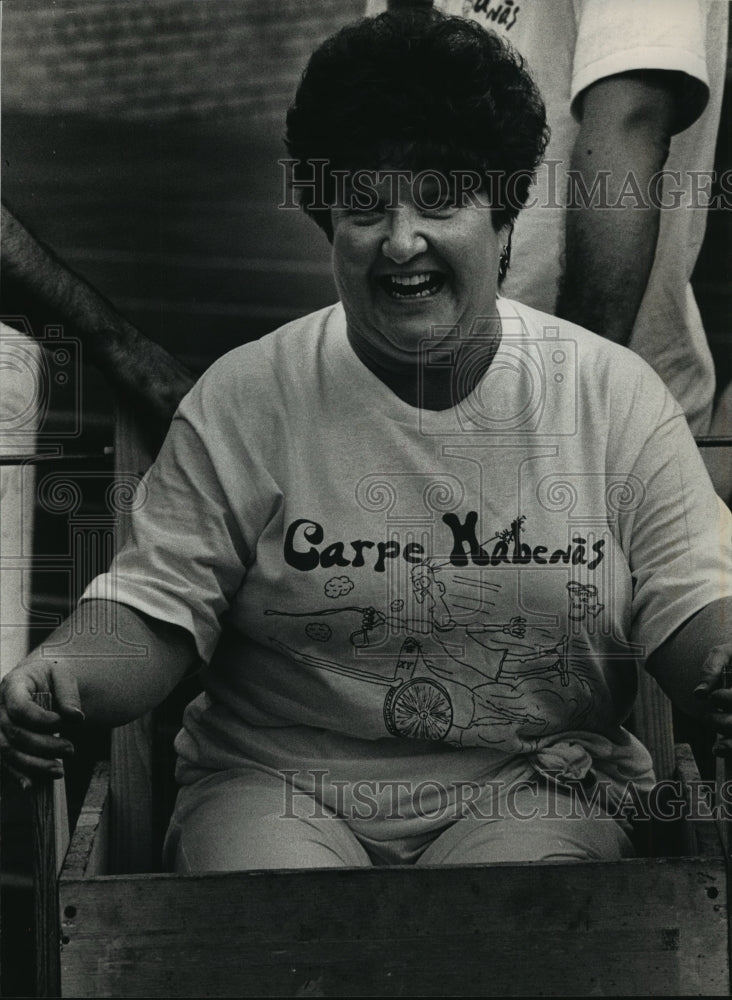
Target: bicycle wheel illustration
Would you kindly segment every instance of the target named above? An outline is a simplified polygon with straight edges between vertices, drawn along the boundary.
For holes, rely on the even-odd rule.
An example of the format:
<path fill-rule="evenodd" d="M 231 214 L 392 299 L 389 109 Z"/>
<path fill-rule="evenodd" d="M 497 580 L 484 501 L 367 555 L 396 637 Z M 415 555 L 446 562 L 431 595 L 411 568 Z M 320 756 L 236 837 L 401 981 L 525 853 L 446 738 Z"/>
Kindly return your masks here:
<path fill-rule="evenodd" d="M 428 678 L 418 677 L 390 689 L 384 702 L 384 716 L 386 727 L 392 735 L 425 740 L 440 740 L 444 738 L 451 727 L 453 714 L 451 701 L 447 692 L 440 684 Z"/>

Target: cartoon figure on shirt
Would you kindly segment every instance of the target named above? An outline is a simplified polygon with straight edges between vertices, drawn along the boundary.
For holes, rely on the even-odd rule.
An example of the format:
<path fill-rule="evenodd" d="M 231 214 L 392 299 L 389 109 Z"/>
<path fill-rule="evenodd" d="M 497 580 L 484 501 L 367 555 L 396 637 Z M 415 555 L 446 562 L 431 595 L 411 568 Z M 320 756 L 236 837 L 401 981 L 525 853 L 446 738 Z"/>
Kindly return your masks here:
<path fill-rule="evenodd" d="M 568 637 L 565 633 L 557 643 L 541 647 L 523 647 L 532 650 L 525 655 L 513 653 L 501 643 L 488 638 L 490 634 L 499 631 L 507 632 L 507 627 L 481 623 L 466 626 L 466 632 L 470 638 L 488 652 L 495 654 L 498 658 L 497 667 L 492 676 L 494 681 L 520 680 L 533 674 L 555 671 L 559 674 L 561 685 L 565 687 L 570 684 L 570 676 L 568 656 Z M 550 661 L 533 669 L 517 671 L 510 668 L 511 663 L 524 663 L 541 660 Z M 512 629 L 523 627 L 521 624 L 513 627 L 509 634 L 516 636 L 526 634 Z M 526 622 L 524 618 L 513 618 L 509 624 Z"/>
<path fill-rule="evenodd" d="M 349 605 L 304 612 L 289 612 L 271 609 L 265 610 L 265 615 L 272 615 L 311 619 L 305 632 L 311 638 L 327 641 L 332 637 L 332 630 L 311 620 L 327 616 L 354 613 L 360 615 L 360 625 L 349 633 L 349 641 L 355 648 L 365 648 L 372 644 L 372 633 L 386 626 L 398 631 L 418 632 L 425 635 L 452 631 L 458 626 L 445 599 L 446 588 L 444 583 L 436 578 L 436 570 L 430 559 L 415 564 L 410 575 L 412 592 L 421 612 L 418 617 L 403 616 L 404 600 L 393 601 L 388 614 L 372 606 Z M 486 622 L 477 627 L 480 631 L 501 633 L 522 638 L 526 632 L 526 619 L 516 615 L 506 623 L 495 624 Z M 325 596 L 336 598 L 350 593 L 354 586 L 351 580 L 345 576 L 329 580 L 324 587 Z"/>
<path fill-rule="evenodd" d="M 409 636 L 402 644 L 392 685 L 386 695 L 383 711 L 386 727 L 392 735 L 425 740 L 442 740 L 453 745 L 483 745 L 514 752 L 529 751 L 536 748 L 536 739 L 530 737 L 535 733 L 537 737 L 545 730 L 546 720 L 536 712 L 528 711 L 520 691 L 509 685 L 499 685 L 494 690 L 483 684 L 472 691 L 465 683 L 457 682 L 446 685 L 434 678 L 441 675 L 433 662 L 428 659 L 417 639 Z M 531 735 L 527 738 L 517 735 L 520 727 L 522 731 L 528 727 Z"/>
<path fill-rule="evenodd" d="M 496 623 L 486 620 L 465 625 L 465 635 L 482 648 L 481 662 L 491 665 L 490 672 L 484 673 L 482 683 L 499 681 L 503 672 L 505 681 L 510 677 L 517 681 L 532 673 L 539 673 L 556 670 L 560 674 L 562 686 L 567 686 L 569 682 L 569 670 L 567 656 L 567 635 L 562 636 L 560 642 L 544 648 L 522 643 L 511 643 L 512 648 L 520 648 L 520 653 L 512 652 L 502 637 L 507 636 L 513 639 L 524 639 L 527 629 L 526 619 L 516 614 L 507 622 Z M 417 602 L 427 604 L 430 620 L 435 628 L 429 630 L 435 640 L 455 663 L 458 669 L 457 675 L 448 667 L 449 678 L 457 682 L 475 668 L 455 655 L 448 644 L 449 637 L 442 638 L 440 634 L 455 629 L 457 625 L 445 600 L 445 584 L 435 579 L 435 569 L 431 561 L 427 560 L 415 566 L 411 574 L 412 586 Z M 512 671 L 505 664 L 544 660 L 548 658 L 552 661 L 532 671 Z M 440 609 L 440 621 L 435 620 L 437 602 L 433 596 L 435 592 L 439 595 Z"/>
<path fill-rule="evenodd" d="M 598 590 L 595 585 L 584 585 L 574 581 L 567 583 L 567 588 L 569 596 L 570 608 L 568 616 L 570 620 L 580 622 L 584 620 L 588 614 L 593 618 L 597 617 L 604 608 L 604 605 L 597 602 Z"/>
<path fill-rule="evenodd" d="M 456 628 L 456 623 L 445 600 L 445 584 L 441 581 L 437 580 L 435 570 L 428 559 L 414 566 L 411 572 L 411 585 L 415 598 L 419 604 L 423 605 L 423 609 L 433 628 L 443 632 Z"/>
<path fill-rule="evenodd" d="M 312 612 L 296 613 L 267 609 L 265 615 L 281 615 L 291 617 L 306 617 L 311 619 L 338 614 L 355 612 L 361 616 L 360 626 L 352 631 L 349 637 L 351 645 L 357 648 L 364 648 L 371 644 L 372 633 L 384 626 L 426 634 L 436 631 L 446 632 L 455 628 L 457 624 L 453 618 L 445 598 L 445 584 L 436 578 L 436 572 L 430 561 L 426 560 L 414 565 L 411 574 L 411 587 L 416 601 L 420 606 L 421 616 L 410 618 L 401 616 L 405 601 L 394 601 L 387 614 L 371 606 L 363 607 L 351 605 L 334 608 L 322 608 Z M 348 594 L 355 587 L 350 578 L 343 576 L 328 580 L 324 587 L 325 596 L 334 599 Z M 309 637 L 327 641 L 332 635 L 331 629 L 315 628 L 312 621 L 305 629 Z"/>
<path fill-rule="evenodd" d="M 425 634 L 435 631 L 446 632 L 455 628 L 457 624 L 445 599 L 445 584 L 437 579 L 435 569 L 428 559 L 415 565 L 410 574 L 412 591 L 416 601 L 421 607 L 422 617 L 410 619 L 398 617 L 404 606 L 404 601 L 392 602 L 391 613 L 387 615 L 371 607 L 362 609 L 361 628 L 351 632 L 350 641 L 355 647 L 364 647 L 370 645 L 370 635 L 373 630 L 384 625 L 391 625 L 398 629 L 405 628 L 412 631 L 419 631 Z"/>
<path fill-rule="evenodd" d="M 404 640 L 397 661 L 393 683 L 386 695 L 383 712 L 387 729 L 394 736 L 443 741 L 461 747 L 481 746 L 505 752 L 523 753 L 536 751 L 540 737 L 551 731 L 551 723 L 560 718 L 571 728 L 577 728 L 592 705 L 592 691 L 589 683 L 569 666 L 567 636 L 557 644 L 538 649 L 523 656 L 511 656 L 514 662 L 523 663 L 547 658 L 555 662 L 525 672 L 504 670 L 502 679 L 488 680 L 467 663 L 461 673 L 448 660 L 445 664 L 428 656 L 417 638 L 409 637 Z M 572 691 L 562 690 L 561 678 L 565 675 L 572 677 Z"/>
<path fill-rule="evenodd" d="M 501 634 L 521 637 L 525 631 L 524 619 L 517 617 L 505 625 L 487 623 L 466 627 L 466 635 L 483 647 L 484 654 L 480 659 L 480 667 L 475 666 L 470 657 L 424 658 L 427 668 L 451 694 L 453 708 L 452 729 L 444 734 L 446 741 L 461 746 L 483 745 L 515 752 L 524 752 L 536 749 L 536 741 L 560 718 L 574 729 L 592 705 L 592 689 L 571 666 L 568 637 L 565 633 L 558 642 L 536 646 L 513 643 L 511 650 L 498 638 Z M 548 701 L 554 710 L 547 713 Z"/>
<path fill-rule="evenodd" d="M 268 610 L 265 614 L 307 619 L 306 635 L 324 644 L 330 641 L 334 631 L 322 619 L 358 614 L 358 626 L 347 631 L 349 645 L 359 650 L 378 649 L 390 628 L 393 634 L 405 633 L 391 676 L 360 669 L 286 647 L 289 653 L 304 663 L 358 680 L 387 686 L 383 710 L 385 726 L 392 735 L 420 739 L 441 740 L 456 746 L 484 746 L 508 752 L 535 751 L 539 737 L 554 730 L 560 719 L 564 727 L 575 728 L 592 705 L 592 689 L 571 661 L 567 634 L 554 641 L 550 631 L 539 629 L 550 641 L 540 643 L 524 641 L 531 626 L 521 614 L 496 623 L 487 617 L 488 601 L 481 620 L 460 626 L 451 610 L 444 583 L 436 577 L 440 567 L 427 559 L 413 566 L 410 577 L 413 596 L 421 614 L 410 618 L 403 600 L 392 601 L 387 611 L 355 604 L 303 612 Z M 346 596 L 354 589 L 349 578 L 342 577 L 337 588 L 332 580 L 326 584 L 326 596 Z M 496 592 L 502 591 L 502 585 L 488 584 Z"/>

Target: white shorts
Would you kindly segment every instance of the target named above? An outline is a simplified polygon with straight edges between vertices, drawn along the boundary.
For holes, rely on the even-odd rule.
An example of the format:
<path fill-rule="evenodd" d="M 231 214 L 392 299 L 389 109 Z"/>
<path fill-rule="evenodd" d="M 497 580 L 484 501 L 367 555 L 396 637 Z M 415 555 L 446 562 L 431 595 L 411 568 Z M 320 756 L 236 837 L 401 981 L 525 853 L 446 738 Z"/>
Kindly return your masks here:
<path fill-rule="evenodd" d="M 346 821 L 324 807 L 313 796 L 301 795 L 285 804 L 282 777 L 251 766 L 213 773 L 180 790 L 165 842 L 165 867 L 178 873 L 285 868 L 354 867 L 402 864 L 430 865 L 503 862 L 613 860 L 634 855 L 633 845 L 620 823 L 605 814 L 578 815 L 570 794 L 542 785 L 523 782 L 499 816 L 468 815 L 449 822 L 444 828 L 411 837 L 388 840 L 370 838 L 361 824 L 356 834 Z"/>

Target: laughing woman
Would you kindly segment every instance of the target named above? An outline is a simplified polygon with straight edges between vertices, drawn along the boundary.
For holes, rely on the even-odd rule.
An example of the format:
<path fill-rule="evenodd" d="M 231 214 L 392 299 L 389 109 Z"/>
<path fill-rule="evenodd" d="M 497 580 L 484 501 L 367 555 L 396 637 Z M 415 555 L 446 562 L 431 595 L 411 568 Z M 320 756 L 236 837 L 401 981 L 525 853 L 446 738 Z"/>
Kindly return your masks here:
<path fill-rule="evenodd" d="M 115 726 L 145 712 L 202 661 L 203 692 L 188 708 L 177 740 L 179 795 L 165 850 L 178 870 L 620 857 L 633 851 L 620 807 L 629 789 L 642 795 L 654 782 L 649 754 L 622 726 L 633 705 L 639 666 L 650 670 L 681 707 L 712 718 L 723 739 L 732 732 L 732 698 L 721 685 L 730 652 L 730 514 L 716 499 L 680 410 L 650 368 L 626 349 L 499 295 L 509 256 L 511 224 L 525 202 L 547 138 L 543 104 L 520 60 L 490 33 L 463 19 L 395 12 L 345 28 L 313 54 L 288 116 L 287 138 L 302 206 L 331 240 L 339 302 L 230 353 L 208 371 L 179 407 L 165 446 L 145 481 L 130 540 L 107 573 L 91 585 L 71 623 L 4 680 L 0 721 L 5 758 L 23 772 L 61 774 L 56 760 L 72 748 L 52 732 L 74 715 Z M 33 692 L 51 687 L 57 712 L 45 713 L 31 702 Z M 114 611 L 115 635 L 92 624 Z"/>

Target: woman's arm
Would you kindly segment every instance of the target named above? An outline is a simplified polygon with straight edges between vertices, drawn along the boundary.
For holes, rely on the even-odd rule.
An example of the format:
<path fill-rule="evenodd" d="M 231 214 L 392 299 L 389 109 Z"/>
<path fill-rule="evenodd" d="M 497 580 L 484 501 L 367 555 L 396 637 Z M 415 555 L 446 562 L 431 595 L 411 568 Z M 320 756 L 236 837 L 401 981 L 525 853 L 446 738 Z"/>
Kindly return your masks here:
<path fill-rule="evenodd" d="M 0 687 L 0 747 L 5 762 L 23 774 L 61 776 L 64 771 L 58 759 L 73 754 L 73 744 L 58 731 L 85 719 L 103 726 L 118 726 L 136 718 L 158 705 L 185 674 L 197 666 L 198 657 L 193 637 L 182 628 L 151 618 L 125 605 L 109 601 L 85 601 L 52 635 L 4 678 Z M 46 711 L 33 702 L 35 692 L 51 691 L 55 711 Z"/>
<path fill-rule="evenodd" d="M 694 716 L 708 719 L 721 737 L 716 746 L 727 753 L 732 753 L 732 689 L 727 688 L 727 670 L 732 667 L 732 598 L 727 597 L 711 603 L 689 619 L 649 657 L 647 666 L 650 673 L 656 678 L 663 689 L 680 709 Z"/>

